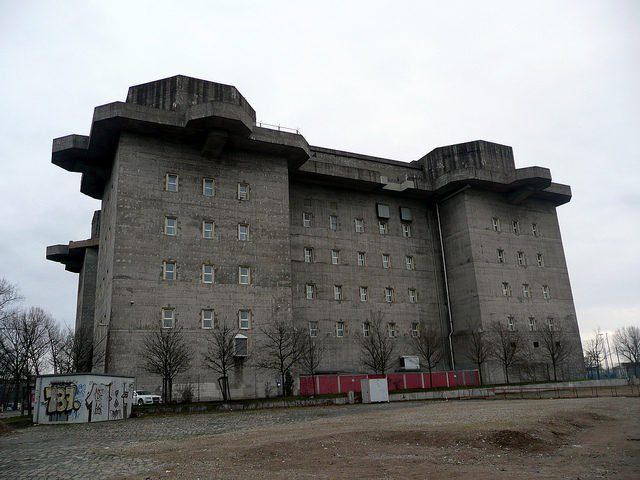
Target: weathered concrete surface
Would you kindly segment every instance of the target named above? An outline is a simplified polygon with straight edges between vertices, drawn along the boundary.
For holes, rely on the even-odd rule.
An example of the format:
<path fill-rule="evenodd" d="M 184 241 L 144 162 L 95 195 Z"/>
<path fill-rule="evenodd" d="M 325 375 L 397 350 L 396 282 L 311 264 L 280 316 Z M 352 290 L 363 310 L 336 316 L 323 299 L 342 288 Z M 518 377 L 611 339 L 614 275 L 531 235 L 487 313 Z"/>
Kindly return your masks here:
<path fill-rule="evenodd" d="M 140 385 L 156 391 L 161 380 L 145 373 L 139 356 L 146 333 L 159 327 L 162 309 L 173 309 L 177 326 L 183 327 L 194 354 L 191 370 L 177 379 L 175 393 L 194 384 L 199 399 L 220 397 L 215 374 L 201 367 L 209 331 L 202 328 L 201 310 L 214 309 L 217 320 L 237 324 L 239 310 L 251 310 L 250 328 L 241 332 L 248 337 L 249 357 L 237 360 L 232 376 L 232 395 L 246 398 L 276 392 L 276 373 L 253 369 L 265 341 L 261 330 L 279 317 L 306 331 L 317 322 L 319 340 L 328 348 L 320 371 L 362 371 L 358 341 L 365 323 L 375 312 L 384 314 L 384 324 L 393 323 L 398 343 L 391 368 L 399 368 L 399 356 L 412 354 L 411 325 L 423 321 L 432 326 L 445 344 L 446 354 L 440 365 L 443 369 L 473 367 L 468 356 L 468 328 L 487 328 L 492 321 L 506 322 L 510 315 L 532 351 L 538 332 L 528 330 L 528 317 L 535 317 L 539 329 L 549 317 L 568 334 L 577 352 L 581 346 L 555 207 L 571 199 L 570 187 L 553 183 L 548 169 L 539 167 L 516 168 L 511 147 L 479 140 L 435 149 L 419 160 L 409 163 L 308 145 L 303 135 L 255 126 L 255 112 L 234 87 L 180 76 L 132 87 L 125 102 L 116 102 L 96 108 L 90 137 L 73 135 L 54 140 L 52 161 L 63 168 L 82 173 L 81 192 L 102 200 L 97 258 L 94 245 L 74 244 L 50 247 L 50 257 L 80 272 L 77 324 L 87 324 L 95 296 L 93 319 L 96 371 L 135 375 Z M 547 379 L 549 368 L 537 349 L 532 368 L 511 371 L 512 378 Z M 577 355 L 560 367 L 560 378 L 581 377 L 581 360 Z M 500 382 L 503 374 L 495 361 L 485 365 L 485 381 Z M 384 234 L 379 233 L 378 203 L 390 208 Z M 163 280 L 163 262 L 176 262 L 177 279 Z M 214 283 L 202 282 L 202 265 L 214 265 Z M 238 284 L 240 266 L 251 268 L 250 284 Z M 166 175 L 178 175 L 178 192 L 165 189 Z M 203 222 L 214 222 L 214 238 L 202 238 Z M 164 232 L 165 217 L 177 220 L 176 235 Z M 213 179 L 215 195 L 203 195 L 203 179 Z M 238 184 L 248 185 L 249 200 L 238 200 Z M 399 208 L 410 209 L 413 218 L 403 226 Z M 248 242 L 238 239 L 239 224 L 249 227 Z M 304 262 L 304 248 L 313 249 L 313 262 Z M 450 292 L 452 333 L 447 309 L 446 286 Z M 509 282 L 512 295 L 502 296 L 502 282 Z M 314 285 L 314 298 L 306 299 L 305 285 Z M 382 254 L 390 256 L 391 268 L 382 268 Z M 358 251 L 366 254 L 366 265 L 357 265 Z M 501 219 L 501 231 L 493 231 L 492 218 Z M 518 251 L 528 260 L 525 266 L 515 262 Z M 362 220 L 364 231 L 355 232 L 354 220 Z M 360 301 L 360 287 L 367 287 L 367 301 Z M 531 297 L 522 295 L 522 284 L 530 285 Z M 496 250 L 503 250 L 506 261 L 498 263 Z M 337 265 L 331 262 L 332 249 L 339 253 Z M 544 266 L 536 266 L 536 255 L 544 256 Z M 303 226 L 303 214 L 308 214 L 312 224 Z M 549 287 L 550 298 L 543 298 L 542 287 Z M 392 292 L 391 303 L 385 300 L 385 288 Z M 512 231 L 512 221 L 518 221 L 520 232 Z M 337 229 L 330 227 L 330 217 L 336 217 Z M 341 287 L 341 297 L 336 299 L 334 288 Z M 411 236 L 402 234 L 408 225 Z M 338 325 L 345 327 L 340 338 Z"/>

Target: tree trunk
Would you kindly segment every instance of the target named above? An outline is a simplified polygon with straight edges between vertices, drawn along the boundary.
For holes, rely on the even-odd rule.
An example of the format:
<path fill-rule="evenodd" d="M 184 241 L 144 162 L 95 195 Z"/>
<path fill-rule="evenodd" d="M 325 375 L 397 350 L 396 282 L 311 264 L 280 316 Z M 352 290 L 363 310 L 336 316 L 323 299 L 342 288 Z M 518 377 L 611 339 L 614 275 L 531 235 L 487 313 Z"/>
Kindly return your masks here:
<path fill-rule="evenodd" d="M 281 393 L 282 391 L 281 396 L 284 397 L 285 397 L 286 393 L 285 392 L 285 372 L 283 371 L 281 371 Z"/>
<path fill-rule="evenodd" d="M 557 372 L 556 361 L 552 362 L 553 374 L 554 378 L 554 382 L 557 382 Z"/>
<path fill-rule="evenodd" d="M 480 386 L 484 385 L 483 384 L 482 374 L 481 369 L 481 363 L 478 363 L 477 366 L 478 367 L 479 379 Z"/>
<path fill-rule="evenodd" d="M 510 383 L 509 380 L 508 368 L 506 365 L 504 369 L 506 382 L 508 384 Z"/>

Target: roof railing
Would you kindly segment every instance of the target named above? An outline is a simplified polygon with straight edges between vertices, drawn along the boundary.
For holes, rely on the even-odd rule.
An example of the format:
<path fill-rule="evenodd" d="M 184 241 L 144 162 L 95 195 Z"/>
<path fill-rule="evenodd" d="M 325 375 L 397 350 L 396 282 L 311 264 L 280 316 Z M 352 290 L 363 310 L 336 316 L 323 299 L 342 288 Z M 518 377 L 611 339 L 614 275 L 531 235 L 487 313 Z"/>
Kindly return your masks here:
<path fill-rule="evenodd" d="M 297 128 L 292 128 L 279 125 L 276 125 L 263 122 L 256 122 L 256 125 L 259 127 L 272 129 L 291 133 L 300 134 L 300 130 Z"/>

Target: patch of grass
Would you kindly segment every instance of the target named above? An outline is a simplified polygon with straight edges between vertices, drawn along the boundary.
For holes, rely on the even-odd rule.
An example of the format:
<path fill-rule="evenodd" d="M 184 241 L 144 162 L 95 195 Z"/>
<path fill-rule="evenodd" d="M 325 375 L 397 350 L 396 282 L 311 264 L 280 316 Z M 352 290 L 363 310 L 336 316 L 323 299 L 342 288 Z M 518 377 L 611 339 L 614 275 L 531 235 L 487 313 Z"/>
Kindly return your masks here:
<path fill-rule="evenodd" d="M 0 433 L 4 433 L 12 431 L 16 429 L 29 427 L 33 425 L 32 417 L 27 415 L 25 416 L 16 416 L 8 417 L 0 419 Z"/>

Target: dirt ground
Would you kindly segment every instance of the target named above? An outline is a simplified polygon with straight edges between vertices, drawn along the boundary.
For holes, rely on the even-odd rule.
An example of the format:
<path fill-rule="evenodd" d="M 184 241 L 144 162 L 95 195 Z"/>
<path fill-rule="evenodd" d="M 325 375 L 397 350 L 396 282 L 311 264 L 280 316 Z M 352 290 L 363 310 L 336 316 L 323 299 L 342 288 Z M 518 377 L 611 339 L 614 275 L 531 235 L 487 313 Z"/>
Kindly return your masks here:
<path fill-rule="evenodd" d="M 201 435 L 175 440 L 164 440 L 130 449 L 128 453 L 133 457 L 143 455 L 164 466 L 156 471 L 130 477 L 139 478 L 318 479 L 350 478 L 465 479 L 640 479 L 640 398 L 613 398 L 428 402 L 324 408 L 293 423 L 261 424 L 213 435 Z M 261 415 L 265 412 L 243 412 L 242 415 Z"/>

